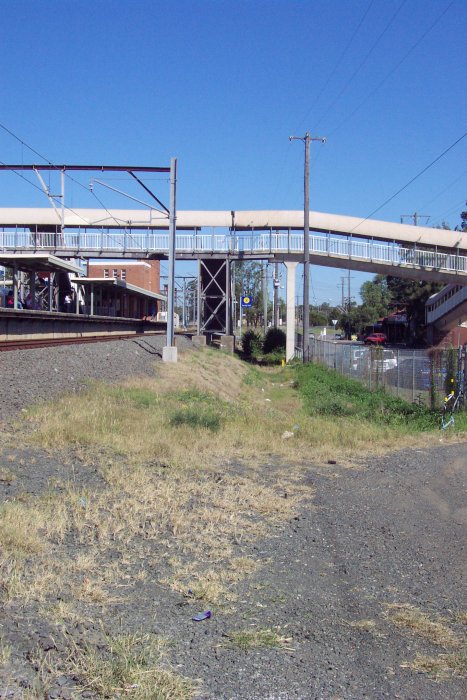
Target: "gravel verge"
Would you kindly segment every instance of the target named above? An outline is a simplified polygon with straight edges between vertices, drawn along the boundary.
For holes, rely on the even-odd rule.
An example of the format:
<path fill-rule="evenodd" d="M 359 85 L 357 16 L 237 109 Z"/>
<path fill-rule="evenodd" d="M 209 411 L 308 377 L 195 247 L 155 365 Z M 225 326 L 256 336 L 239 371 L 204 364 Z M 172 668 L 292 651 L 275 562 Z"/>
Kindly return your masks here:
<path fill-rule="evenodd" d="M 264 541 L 241 547 L 242 553 L 262 563 L 259 571 L 241 583 L 235 609 L 218 609 L 208 621 L 192 622 L 194 606 L 184 597 L 160 585 L 162 569 L 146 580 L 133 580 L 122 598 L 107 608 L 105 622 L 108 629 L 142 630 L 162 635 L 172 641 L 169 658 L 178 673 L 200 680 L 200 700 L 349 700 L 395 698 L 406 700 L 458 700 L 467 696 L 465 680 L 457 676 L 438 681 L 407 667 L 418 653 L 437 658 L 448 651 L 411 629 L 398 627 L 391 620 L 391 604 L 411 606 L 435 619 L 441 616 L 458 636 L 463 635 L 458 613 L 466 610 L 465 590 L 466 460 L 465 443 L 443 444 L 436 448 L 405 450 L 379 458 L 367 457 L 350 467 L 338 464 L 325 466 L 310 463 L 303 478 L 310 495 L 294 518 Z M 0 394 L 4 422 L 28 404 L 68 391 L 79 391 L 88 378 L 114 381 L 129 375 L 153 373 L 164 339 L 154 337 L 138 341 L 127 341 L 0 354 L 1 369 Z M 3 605 L 0 633 L 14 651 L 0 676 L 0 698 L 22 699 L 34 674 L 34 649 L 66 654 L 67 640 L 40 616 L 40 607 L 32 601 L 25 606 Z M 79 482 L 99 489 L 100 476 L 92 464 L 84 464 L 70 451 L 67 462 L 41 450 L 10 445 L 2 453 L 16 479 L 0 483 L 0 495 L 3 501 L 22 493 L 39 495 L 53 478 L 64 477 L 71 464 Z M 248 629 L 274 629 L 289 640 L 284 647 L 242 649 L 230 643 L 232 632 Z M 102 631 L 96 619 L 66 630 L 76 644 L 102 645 Z M 90 691 L 74 695 L 71 678 L 61 677 L 46 698 L 97 698 Z M 265 463 L 264 470 L 287 468 Z"/>

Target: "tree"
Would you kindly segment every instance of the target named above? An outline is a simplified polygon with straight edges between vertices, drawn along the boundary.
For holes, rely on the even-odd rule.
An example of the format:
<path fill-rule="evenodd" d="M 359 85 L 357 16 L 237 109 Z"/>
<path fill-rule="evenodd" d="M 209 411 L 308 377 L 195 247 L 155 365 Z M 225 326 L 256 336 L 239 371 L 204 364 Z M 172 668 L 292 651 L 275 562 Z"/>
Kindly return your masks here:
<path fill-rule="evenodd" d="M 456 230 L 460 230 L 466 233 L 467 229 L 467 211 L 463 211 L 460 215 L 461 219 L 461 223 L 459 227 L 456 227 Z M 466 207 L 467 205 L 467 200 L 466 202 Z"/>
<path fill-rule="evenodd" d="M 386 278 L 382 275 L 376 275 L 372 281 L 365 282 L 360 289 L 360 293 L 362 300 L 362 305 L 364 308 L 364 315 L 369 319 L 367 323 L 374 323 L 380 318 L 386 316 L 389 311 L 391 303 L 391 295 Z"/>
<path fill-rule="evenodd" d="M 262 269 L 263 271 L 262 263 L 253 261 L 240 261 L 235 263 L 235 298 L 240 301 L 240 298 L 244 295 L 250 296 L 253 302 L 252 306 L 243 309 L 243 315 L 246 317 L 247 325 L 256 327 L 263 316 Z"/>
<path fill-rule="evenodd" d="M 440 283 L 426 282 L 413 280 L 409 280 L 387 276 L 387 282 L 388 288 L 391 295 L 391 300 L 392 304 L 400 308 L 405 308 L 409 323 L 409 330 L 412 340 L 417 342 L 423 340 L 423 335 L 425 323 L 425 304 L 429 297 L 439 291 L 444 285 Z"/>

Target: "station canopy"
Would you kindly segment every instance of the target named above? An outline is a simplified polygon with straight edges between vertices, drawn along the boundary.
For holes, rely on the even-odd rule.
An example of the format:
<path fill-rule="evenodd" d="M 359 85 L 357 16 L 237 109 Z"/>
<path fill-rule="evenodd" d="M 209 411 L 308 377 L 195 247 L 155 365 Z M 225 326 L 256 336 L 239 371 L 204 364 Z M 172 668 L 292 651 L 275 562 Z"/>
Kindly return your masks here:
<path fill-rule="evenodd" d="M 62 272 L 72 273 L 78 276 L 82 275 L 82 269 L 77 265 L 54 255 L 30 253 L 12 253 L 0 252 L 0 266 L 11 268 L 15 267 L 22 272 L 47 272 L 51 273 Z"/>
<path fill-rule="evenodd" d="M 167 297 L 163 295 L 128 283 L 124 280 L 110 277 L 111 278 L 93 277 L 71 277 L 71 282 L 86 286 L 91 286 L 109 289 L 112 288 L 117 289 L 119 293 L 128 292 L 135 296 L 167 302 Z"/>

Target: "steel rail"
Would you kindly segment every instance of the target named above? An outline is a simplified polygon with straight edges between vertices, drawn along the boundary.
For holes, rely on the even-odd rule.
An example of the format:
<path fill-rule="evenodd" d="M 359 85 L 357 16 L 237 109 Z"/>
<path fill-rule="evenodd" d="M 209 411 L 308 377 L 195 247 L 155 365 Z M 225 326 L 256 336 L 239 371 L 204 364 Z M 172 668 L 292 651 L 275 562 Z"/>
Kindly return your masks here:
<path fill-rule="evenodd" d="M 96 336 L 61 338 L 54 338 L 14 340 L 0 341 L 0 352 L 58 346 L 64 345 L 81 344 L 103 342 L 108 342 L 116 340 L 131 340 L 137 338 L 151 336 L 165 336 L 166 331 L 150 331 L 143 333 L 138 333 L 114 334 L 106 336 Z"/>

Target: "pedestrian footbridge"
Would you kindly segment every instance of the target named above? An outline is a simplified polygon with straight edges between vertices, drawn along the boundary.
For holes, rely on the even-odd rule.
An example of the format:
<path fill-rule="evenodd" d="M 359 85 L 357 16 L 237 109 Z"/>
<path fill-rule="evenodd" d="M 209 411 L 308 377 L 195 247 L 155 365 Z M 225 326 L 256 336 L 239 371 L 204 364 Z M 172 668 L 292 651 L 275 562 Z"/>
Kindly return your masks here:
<path fill-rule="evenodd" d="M 467 284 L 467 233 L 330 214 L 310 212 L 310 262 L 314 264 L 450 283 Z M 137 210 L 67 209 L 59 220 L 56 210 L 44 208 L 0 209 L 0 250 L 12 252 L 47 251 L 62 257 L 126 257 L 130 258 L 167 257 L 169 248 L 168 215 L 155 209 Z M 178 211 L 176 221 L 176 256 L 180 259 L 227 258 L 232 260 L 249 258 L 296 262 L 303 261 L 303 211 Z"/>
<path fill-rule="evenodd" d="M 231 286 L 230 261 L 253 259 L 285 262 L 287 269 L 288 314 L 292 321 L 295 292 L 295 271 L 297 264 L 303 262 L 304 240 L 304 211 L 232 211 L 176 211 L 176 232 L 175 249 L 177 259 L 199 260 L 199 299 L 202 306 L 200 332 L 230 333 Z M 467 233 L 311 211 L 309 221 L 310 262 L 314 264 L 449 284 L 463 287 L 467 285 Z M 46 252 L 62 258 L 166 258 L 169 252 L 169 213 L 149 207 L 145 209 L 122 210 L 53 208 L 0 208 L 0 252 L 15 254 Z"/>

